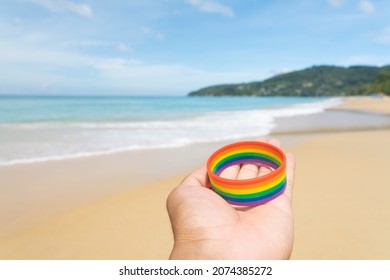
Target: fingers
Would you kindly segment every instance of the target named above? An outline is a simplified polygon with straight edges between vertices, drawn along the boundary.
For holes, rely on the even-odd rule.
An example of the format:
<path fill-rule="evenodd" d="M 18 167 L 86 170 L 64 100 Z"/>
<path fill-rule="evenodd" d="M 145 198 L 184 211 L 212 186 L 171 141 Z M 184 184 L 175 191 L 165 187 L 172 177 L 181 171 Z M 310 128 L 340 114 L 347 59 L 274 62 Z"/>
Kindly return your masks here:
<path fill-rule="evenodd" d="M 259 141 L 268 143 L 277 147 L 280 148 L 280 141 L 277 139 L 271 139 L 267 141 L 261 141 L 264 139 L 262 138 L 258 138 L 255 140 Z M 265 166 L 260 166 L 259 171 L 257 177 L 260 177 L 265 175 L 271 172 L 271 169 Z"/>
<path fill-rule="evenodd" d="M 223 170 L 219 176 L 223 178 L 234 180 L 236 180 L 241 167 L 240 165 L 232 165 L 234 166 L 230 166 L 224 170 Z"/>
<path fill-rule="evenodd" d="M 286 189 L 285 189 L 284 193 L 291 201 L 294 182 L 295 168 L 295 161 L 294 156 L 290 153 L 286 153 L 286 162 L 287 182 Z M 261 166 L 259 170 L 259 176 L 262 176 L 266 174 L 271 172 L 271 170 L 266 167 L 262 166 Z M 267 142 L 279 148 L 280 148 L 281 144 L 279 140 L 277 139 L 271 139 Z"/>
<path fill-rule="evenodd" d="M 187 175 L 182 182 L 182 184 L 189 185 L 198 186 L 209 187 L 209 181 L 207 173 L 207 170 L 205 166 L 203 166 L 203 167 Z"/>
<path fill-rule="evenodd" d="M 285 191 L 285 193 L 290 199 L 292 198 L 292 194 L 294 182 L 295 170 L 295 161 L 294 157 L 291 153 L 287 153 L 286 155 L 286 159 L 287 179 L 287 183 Z"/>
<path fill-rule="evenodd" d="M 259 173 L 259 165 L 253 164 L 243 164 L 238 174 L 237 179 L 243 180 L 245 179 L 249 179 L 257 177 Z M 264 137 L 259 137 L 255 139 L 257 140 L 255 141 L 263 142 L 267 143 L 267 139 Z"/>
<path fill-rule="evenodd" d="M 255 164 L 250 164 L 243 164 L 238 172 L 237 179 L 238 180 L 243 180 L 247 179 L 256 178 L 259 172 L 259 166 Z"/>
<path fill-rule="evenodd" d="M 249 164 L 245 164 L 241 165 L 241 167 L 238 171 L 237 178 L 235 179 L 242 180 L 249 179 L 257 177 L 259 172 L 259 165 L 248 163 Z M 267 143 L 267 139 L 263 137 L 259 137 L 255 139 L 257 140 L 255 141 L 263 142 Z"/>
<path fill-rule="evenodd" d="M 249 164 L 237 165 L 231 166 L 222 171 L 220 175 L 221 177 L 234 180 L 242 180 L 249 179 L 262 176 L 271 172 L 271 171 L 268 167 L 264 166 L 260 166 L 255 164 L 247 163 Z M 280 141 L 277 139 L 273 139 L 267 140 L 267 138 L 263 137 L 257 137 L 256 141 L 268 143 L 277 147 L 280 147 Z"/>

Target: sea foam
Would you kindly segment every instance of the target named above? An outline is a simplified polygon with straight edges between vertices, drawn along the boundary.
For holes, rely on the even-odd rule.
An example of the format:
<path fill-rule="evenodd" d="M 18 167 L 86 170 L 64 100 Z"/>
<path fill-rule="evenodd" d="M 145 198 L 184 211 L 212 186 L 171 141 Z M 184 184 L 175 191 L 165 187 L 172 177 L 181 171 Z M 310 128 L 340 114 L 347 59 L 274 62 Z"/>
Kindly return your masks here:
<path fill-rule="evenodd" d="M 319 113 L 330 107 L 336 106 L 343 101 L 339 98 L 332 98 L 314 102 L 296 102 L 292 104 L 274 104 L 268 108 L 240 110 L 212 110 L 190 114 L 185 114 L 181 117 L 127 121 L 89 121 L 81 120 L 70 122 L 61 122 L 52 121 L 5 123 L 0 124 L 0 132 L 2 136 L 0 151 L 0 165 L 9 165 L 23 163 L 28 163 L 107 154 L 125 151 L 144 149 L 166 148 L 179 147 L 194 143 L 210 142 L 246 138 L 251 138 L 268 135 L 275 126 L 275 120 L 280 117 L 289 117 Z"/>

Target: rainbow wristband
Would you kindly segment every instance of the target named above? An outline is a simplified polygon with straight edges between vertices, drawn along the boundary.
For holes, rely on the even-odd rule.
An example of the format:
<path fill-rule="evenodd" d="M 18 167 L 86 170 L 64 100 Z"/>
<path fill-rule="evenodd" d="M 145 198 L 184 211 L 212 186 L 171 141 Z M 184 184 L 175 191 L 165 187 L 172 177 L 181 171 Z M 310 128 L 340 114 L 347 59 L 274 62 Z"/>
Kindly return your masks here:
<path fill-rule="evenodd" d="M 229 203 L 233 205 L 242 206 L 253 206 L 265 203 L 277 197 L 284 191 L 286 184 L 286 157 L 282 150 L 270 144 L 256 141 L 243 141 L 230 144 L 219 149 L 212 154 L 207 162 L 207 171 L 211 183 L 212 189 Z M 272 169 L 270 173 L 260 177 L 242 180 L 235 180 L 223 178 L 219 176 L 223 170 L 230 166 L 245 163 L 259 164 Z"/>

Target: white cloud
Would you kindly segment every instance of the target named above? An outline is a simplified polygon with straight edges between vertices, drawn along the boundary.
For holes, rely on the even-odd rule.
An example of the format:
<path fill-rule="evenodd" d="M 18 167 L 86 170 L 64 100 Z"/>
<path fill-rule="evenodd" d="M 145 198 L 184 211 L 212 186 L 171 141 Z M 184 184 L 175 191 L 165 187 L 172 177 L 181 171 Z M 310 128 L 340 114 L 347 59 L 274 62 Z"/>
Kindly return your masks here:
<path fill-rule="evenodd" d="M 0 61 L 9 63 L 13 63 L 16 65 L 20 65 L 22 64 L 56 68 L 62 66 L 69 66 L 77 64 L 85 64 L 87 60 L 85 56 L 80 55 L 76 53 L 59 50 L 52 48 L 47 48 L 42 44 L 38 45 L 30 44 L 26 44 L 22 41 L 18 42 L 3 41 L 0 47 Z"/>
<path fill-rule="evenodd" d="M 390 54 L 386 56 L 386 55 L 365 54 L 360 54 L 362 55 L 357 54 L 359 55 L 353 55 L 345 59 L 341 64 L 346 66 L 351 65 L 367 65 L 382 66 L 388 64 L 390 60 Z"/>
<path fill-rule="evenodd" d="M 109 41 L 99 40 L 73 40 L 71 41 L 64 41 L 61 45 L 68 48 L 79 48 L 98 47 L 102 47 L 109 46 L 111 43 Z"/>
<path fill-rule="evenodd" d="M 50 11 L 57 13 L 68 12 L 72 12 L 78 14 L 78 15 L 90 18 L 93 16 L 93 12 L 91 7 L 87 4 L 83 3 L 77 3 L 67 0 L 24 0 L 25 2 L 29 2 L 34 3 Z"/>
<path fill-rule="evenodd" d="M 150 34 L 152 31 L 153 30 L 149 27 L 142 27 L 141 30 L 142 33 L 146 34 Z"/>
<path fill-rule="evenodd" d="M 373 3 L 369 0 L 361 0 L 359 3 L 359 9 L 364 12 L 367 13 L 373 13 L 375 11 L 375 7 Z"/>
<path fill-rule="evenodd" d="M 46 33 L 42 32 L 31 32 L 33 33 L 26 34 L 24 38 L 24 40 L 28 43 L 44 43 L 44 42 L 49 40 L 50 36 Z"/>
<path fill-rule="evenodd" d="M 256 79 L 258 79 L 258 73 L 230 72 L 212 72 L 185 66 L 178 64 L 146 64 L 139 60 L 125 59 L 118 58 L 116 59 L 107 59 L 96 61 L 95 67 L 99 70 L 103 80 L 107 80 L 107 84 L 115 85 L 116 89 L 122 90 L 126 89 L 134 91 L 136 89 L 153 93 L 178 94 L 185 94 L 196 89 L 213 84 L 239 82 Z"/>
<path fill-rule="evenodd" d="M 282 67 L 284 68 L 273 69 L 272 68 L 269 72 L 271 76 L 279 75 L 288 73 L 293 71 L 295 70 L 289 67 Z"/>
<path fill-rule="evenodd" d="M 358 7 L 362 12 L 367 13 L 373 13 L 375 10 L 375 6 L 371 0 L 359 0 L 358 3 Z M 332 6 L 337 8 L 340 7 L 344 6 L 344 4 L 348 1 L 346 0 L 328 0 L 328 3 Z"/>
<path fill-rule="evenodd" d="M 116 48 L 121 51 L 123 52 L 127 52 L 130 53 L 134 51 L 133 48 L 129 47 L 123 43 L 120 43 L 116 45 Z"/>
<path fill-rule="evenodd" d="M 328 0 L 329 4 L 334 7 L 339 7 L 343 5 L 346 1 L 347 0 Z"/>
<path fill-rule="evenodd" d="M 23 20 L 19 17 L 14 17 L 12 20 L 14 24 L 19 25 L 23 23 Z"/>
<path fill-rule="evenodd" d="M 112 48 L 119 51 L 124 52 L 130 53 L 134 52 L 134 49 L 122 42 L 113 42 L 102 40 L 71 40 L 69 41 L 65 41 L 59 44 L 59 46 L 69 49 L 82 49 L 87 50 L 90 48 L 106 48 L 104 49 Z"/>
<path fill-rule="evenodd" d="M 4 40 L 0 46 L 0 74 L 1 91 L 8 93 L 16 92 L 25 93 L 65 93 L 82 91 L 86 94 L 91 93 L 98 93 L 106 94 L 112 92 L 118 94 L 122 93 L 133 94 L 185 94 L 193 90 L 212 84 L 240 82 L 259 79 L 259 72 L 251 71 L 244 72 L 214 71 L 199 69 L 179 64 L 166 64 L 146 63 L 137 59 L 116 57 L 100 57 L 82 54 L 71 48 L 60 49 L 43 44 L 25 44 L 23 40 L 19 42 Z"/>
<path fill-rule="evenodd" d="M 234 17 L 235 15 L 233 11 L 230 7 L 224 5 L 213 0 L 186 0 L 186 2 L 192 5 L 197 8 L 201 11 L 209 13 L 216 13 L 224 15 L 230 17 Z"/>
<path fill-rule="evenodd" d="M 149 27 L 143 26 L 140 30 L 142 34 L 149 37 L 154 38 L 160 41 L 164 41 L 165 40 L 165 36 L 164 33 L 156 31 Z"/>

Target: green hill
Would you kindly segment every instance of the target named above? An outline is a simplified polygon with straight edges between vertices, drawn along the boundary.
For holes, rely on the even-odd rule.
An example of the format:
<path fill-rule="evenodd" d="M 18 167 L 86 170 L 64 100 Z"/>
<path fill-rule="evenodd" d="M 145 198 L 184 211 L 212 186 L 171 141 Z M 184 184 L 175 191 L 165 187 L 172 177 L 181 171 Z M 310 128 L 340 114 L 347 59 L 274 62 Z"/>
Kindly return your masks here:
<path fill-rule="evenodd" d="M 260 82 L 256 82 L 236 84 L 211 86 L 189 93 L 189 96 L 337 96 L 360 95 L 376 92 L 380 92 L 389 93 L 390 79 L 390 66 L 384 67 L 362 66 L 341 67 L 333 66 L 315 66 L 303 70 L 282 74 Z"/>
<path fill-rule="evenodd" d="M 374 79 L 373 81 L 368 88 L 367 91 L 372 92 L 382 93 L 385 94 L 390 95 L 390 66 L 386 66 L 388 67 L 383 67 L 379 73 Z"/>

